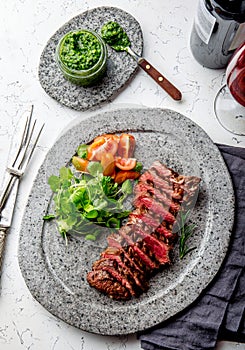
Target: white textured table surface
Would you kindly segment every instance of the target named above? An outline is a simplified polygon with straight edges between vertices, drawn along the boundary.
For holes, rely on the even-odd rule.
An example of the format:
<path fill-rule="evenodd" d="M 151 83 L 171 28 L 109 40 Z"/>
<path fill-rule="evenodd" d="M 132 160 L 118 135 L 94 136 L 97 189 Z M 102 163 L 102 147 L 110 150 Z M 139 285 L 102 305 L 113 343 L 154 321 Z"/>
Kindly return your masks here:
<path fill-rule="evenodd" d="M 141 70 L 137 75 L 112 103 L 103 106 L 102 110 L 108 110 L 122 104 L 133 104 L 174 109 L 190 118 L 202 127 L 215 142 L 244 147 L 245 137 L 235 136 L 224 130 L 215 119 L 213 108 L 214 97 L 220 87 L 224 82 L 224 71 L 203 68 L 192 57 L 189 47 L 189 38 L 196 7 L 194 0 L 179 1 L 141 0 L 109 1 L 93 0 L 85 1 L 57 0 L 1 0 L 0 5 L 1 20 L 0 25 L 0 110 L 0 178 L 2 178 L 7 161 L 10 142 L 16 125 L 25 107 L 35 104 L 34 114 L 39 123 L 46 122 L 45 130 L 28 172 L 22 180 L 12 227 L 9 232 L 1 280 L 0 311 L 0 350 L 34 349 L 32 350 L 117 350 L 121 349 L 132 350 L 140 349 L 140 343 L 135 336 L 124 337 L 104 337 L 87 333 L 74 328 L 55 318 L 33 299 L 26 286 L 19 269 L 17 257 L 18 236 L 27 198 L 35 176 L 45 155 L 63 129 L 76 118 L 84 118 L 96 112 L 78 112 L 60 105 L 46 94 L 40 86 L 37 74 L 40 55 L 47 41 L 62 24 L 81 12 L 99 6 L 113 6 L 118 7 L 132 14 L 141 24 L 145 42 L 144 56 L 180 88 L 183 94 L 183 101 L 179 103 L 173 101 Z M 217 345 L 217 350 L 245 349 L 244 344 L 222 342 Z"/>

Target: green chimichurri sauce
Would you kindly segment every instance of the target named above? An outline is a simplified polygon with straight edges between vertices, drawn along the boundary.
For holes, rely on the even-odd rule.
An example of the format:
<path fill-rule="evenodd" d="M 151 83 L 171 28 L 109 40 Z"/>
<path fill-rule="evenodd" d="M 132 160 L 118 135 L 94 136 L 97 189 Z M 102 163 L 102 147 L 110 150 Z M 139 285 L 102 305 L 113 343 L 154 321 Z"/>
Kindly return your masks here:
<path fill-rule="evenodd" d="M 61 61 L 65 65 L 70 69 L 79 71 L 83 70 L 87 70 L 91 68 L 98 62 L 101 55 L 101 45 L 97 38 L 91 33 L 84 31 L 80 31 L 76 32 L 72 32 L 67 34 L 64 39 L 60 48 L 60 53 L 59 53 Z"/>
<path fill-rule="evenodd" d="M 127 35 L 120 25 L 116 22 L 109 21 L 104 25 L 103 26 L 101 30 L 101 35 L 105 42 L 109 45 L 115 50 L 117 51 L 121 51 L 125 50 L 126 47 L 130 46 L 130 41 Z"/>

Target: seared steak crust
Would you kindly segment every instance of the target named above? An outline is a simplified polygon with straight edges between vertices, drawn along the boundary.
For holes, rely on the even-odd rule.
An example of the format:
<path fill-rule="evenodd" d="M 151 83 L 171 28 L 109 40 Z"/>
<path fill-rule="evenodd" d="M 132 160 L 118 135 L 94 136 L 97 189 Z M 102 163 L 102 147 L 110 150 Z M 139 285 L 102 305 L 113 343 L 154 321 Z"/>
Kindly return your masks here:
<path fill-rule="evenodd" d="M 107 271 L 101 270 L 94 270 L 90 272 L 89 272 L 87 276 L 87 280 L 88 282 L 91 286 L 95 286 L 96 284 L 96 288 L 101 292 L 105 294 L 116 300 L 128 300 L 131 296 L 131 295 L 128 290 L 112 277 Z"/>
<path fill-rule="evenodd" d="M 193 203 L 196 200 L 200 178 L 193 176 L 185 176 L 181 175 L 157 161 L 152 164 L 152 166 L 140 178 L 134 189 L 134 198 L 133 203 L 135 208 L 130 214 L 127 223 L 116 232 L 107 237 L 108 247 L 102 252 L 99 260 L 95 261 L 92 267 L 92 271 L 88 273 L 87 280 L 90 285 L 105 294 L 116 300 L 127 300 L 133 297 L 137 297 L 149 288 L 149 280 L 153 275 L 164 267 L 171 263 L 170 254 L 176 240 L 176 233 L 173 233 L 173 226 L 180 210 L 187 210 Z"/>

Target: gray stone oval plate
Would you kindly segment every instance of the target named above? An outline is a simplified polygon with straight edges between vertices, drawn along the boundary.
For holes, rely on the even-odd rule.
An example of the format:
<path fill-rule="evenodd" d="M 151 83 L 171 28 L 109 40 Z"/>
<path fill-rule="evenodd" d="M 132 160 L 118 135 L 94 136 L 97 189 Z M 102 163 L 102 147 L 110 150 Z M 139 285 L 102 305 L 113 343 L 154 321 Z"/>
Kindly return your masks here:
<path fill-rule="evenodd" d="M 216 274 L 225 256 L 229 243 L 233 223 L 234 207 L 233 189 L 227 168 L 217 148 L 202 129 L 179 113 L 169 110 L 145 108 L 125 108 L 102 113 L 76 123 L 61 136 L 48 153 L 34 182 L 28 201 L 21 228 L 18 253 L 20 267 L 27 285 L 35 298 L 50 312 L 70 324 L 90 332 L 113 335 L 130 333 L 146 329 L 159 323 L 180 311 L 195 300 Z M 140 297 L 126 302 L 113 301 L 89 286 L 86 280 L 86 274 L 91 268 L 92 262 L 98 258 L 100 253 L 105 246 L 105 235 L 99 242 L 89 242 L 74 237 L 66 247 L 53 221 L 45 222 L 41 218 L 51 210 L 52 196 L 47 180 L 51 174 L 58 175 L 59 169 L 68 163 L 80 143 L 87 143 L 100 133 L 129 132 L 134 133 L 137 143 L 136 156 L 147 169 L 156 158 L 182 174 L 201 176 L 200 191 L 196 205 L 192 213 L 191 220 L 198 226 L 188 245 L 195 249 L 183 259 L 179 259 L 177 245 L 174 251 L 173 264 L 152 278 L 149 291 Z"/>
<path fill-rule="evenodd" d="M 102 26 L 108 21 L 116 21 L 122 26 L 127 33 L 131 42 L 132 48 L 137 54 L 141 55 L 143 50 L 143 38 L 141 28 L 139 24 L 133 16 L 122 10 L 114 7 L 99 7 L 87 11 L 73 18 L 62 26 L 49 40 L 41 54 L 39 66 L 39 80 L 41 85 L 48 95 L 49 95 L 60 103 L 76 110 L 84 110 L 93 109 L 104 103 L 111 101 L 132 78 L 135 74 L 138 68 L 136 61 L 125 52 L 116 52 L 108 46 L 108 57 L 107 72 L 104 78 L 96 85 L 92 87 L 81 87 L 71 83 L 64 78 L 56 63 L 55 56 L 56 47 L 61 37 L 71 30 L 76 30 L 82 28 L 91 29 L 99 33 Z"/>

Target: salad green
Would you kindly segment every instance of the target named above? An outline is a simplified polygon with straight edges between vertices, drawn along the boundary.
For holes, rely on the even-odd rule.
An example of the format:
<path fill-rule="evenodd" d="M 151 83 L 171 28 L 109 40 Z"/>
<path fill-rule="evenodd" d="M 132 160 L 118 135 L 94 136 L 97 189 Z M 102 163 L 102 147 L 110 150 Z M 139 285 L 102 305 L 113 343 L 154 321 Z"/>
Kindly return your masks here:
<path fill-rule="evenodd" d="M 51 175 L 48 180 L 50 187 L 54 194 L 55 214 L 43 216 L 45 220 L 55 219 L 60 233 L 67 242 L 67 233 L 74 233 L 84 235 L 85 239 L 90 240 L 96 240 L 101 230 L 101 226 L 110 228 L 119 229 L 124 218 L 128 217 L 130 211 L 125 209 L 125 200 L 133 191 L 132 185 L 130 180 L 126 180 L 122 185 L 116 184 L 110 176 L 103 176 L 103 169 L 100 163 L 96 162 L 90 162 L 88 169 L 88 173 L 81 173 L 77 174 L 72 172 L 71 168 L 66 167 L 62 167 L 59 172 L 59 176 Z"/>

